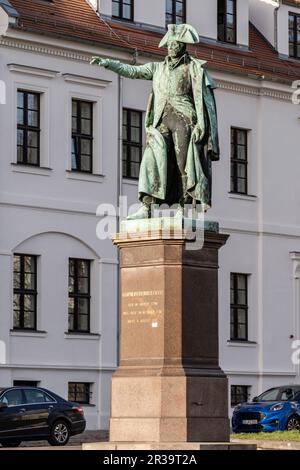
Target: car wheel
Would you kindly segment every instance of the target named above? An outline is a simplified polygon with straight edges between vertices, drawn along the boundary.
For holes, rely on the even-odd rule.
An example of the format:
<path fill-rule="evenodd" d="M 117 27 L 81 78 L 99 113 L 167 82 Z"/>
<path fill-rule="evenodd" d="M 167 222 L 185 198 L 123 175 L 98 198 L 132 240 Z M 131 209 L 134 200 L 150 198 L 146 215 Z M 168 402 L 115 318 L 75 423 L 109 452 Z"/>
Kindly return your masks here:
<path fill-rule="evenodd" d="M 67 444 L 69 440 L 70 436 L 70 432 L 68 424 L 63 420 L 57 420 L 52 426 L 51 428 L 50 437 L 48 441 L 52 446 L 63 446 Z"/>
<path fill-rule="evenodd" d="M 295 416 L 292 416 L 288 419 L 286 428 L 288 431 L 292 430 L 296 430 L 300 431 L 300 421 L 299 417 Z"/>
<path fill-rule="evenodd" d="M 9 442 L 1 442 L 2 447 L 12 448 L 14 447 L 18 447 L 21 443 L 21 441 L 13 441 Z"/>

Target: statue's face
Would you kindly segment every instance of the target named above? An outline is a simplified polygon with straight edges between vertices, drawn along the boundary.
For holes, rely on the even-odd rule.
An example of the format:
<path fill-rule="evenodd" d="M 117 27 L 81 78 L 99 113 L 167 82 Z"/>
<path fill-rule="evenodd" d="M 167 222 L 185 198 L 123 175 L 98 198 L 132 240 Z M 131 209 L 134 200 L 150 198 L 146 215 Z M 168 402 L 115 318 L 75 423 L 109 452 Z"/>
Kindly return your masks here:
<path fill-rule="evenodd" d="M 186 44 L 178 41 L 173 40 L 168 42 L 168 54 L 171 58 L 175 58 L 179 57 L 184 53 L 186 48 Z"/>

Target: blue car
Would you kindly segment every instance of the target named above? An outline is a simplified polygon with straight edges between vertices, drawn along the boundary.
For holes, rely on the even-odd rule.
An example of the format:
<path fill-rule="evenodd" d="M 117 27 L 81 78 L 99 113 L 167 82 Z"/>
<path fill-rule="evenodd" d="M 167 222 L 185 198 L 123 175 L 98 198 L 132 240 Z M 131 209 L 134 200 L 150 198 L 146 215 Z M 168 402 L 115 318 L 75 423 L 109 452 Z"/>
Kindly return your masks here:
<path fill-rule="evenodd" d="M 236 406 L 233 413 L 232 422 L 232 428 L 234 433 L 251 432 L 268 432 L 290 430 L 300 430 L 300 386 L 289 385 L 280 387 L 272 388 L 263 393 L 259 396 L 254 398 L 252 402 L 242 403 Z"/>

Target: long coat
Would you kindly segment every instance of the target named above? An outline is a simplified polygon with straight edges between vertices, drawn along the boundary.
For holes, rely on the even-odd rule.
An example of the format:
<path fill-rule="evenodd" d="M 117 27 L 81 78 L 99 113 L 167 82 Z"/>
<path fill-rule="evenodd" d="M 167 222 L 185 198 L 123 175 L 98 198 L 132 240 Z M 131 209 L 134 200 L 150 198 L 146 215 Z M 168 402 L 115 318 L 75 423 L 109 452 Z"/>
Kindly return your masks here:
<path fill-rule="evenodd" d="M 139 181 L 139 190 L 140 200 L 146 194 L 160 201 L 165 201 L 171 204 L 178 202 L 176 192 L 170 187 L 169 160 L 169 150 L 163 137 L 157 129 L 168 99 L 168 87 L 163 85 L 166 79 L 165 67 L 167 67 L 166 61 L 157 63 L 153 62 L 140 66 L 132 66 L 113 60 L 107 60 L 105 67 L 127 78 L 153 80 L 153 90 L 150 96 L 146 115 L 145 124 L 147 136 L 146 149 L 141 163 Z M 202 132 L 200 142 L 196 143 L 191 139 L 188 150 L 186 165 L 187 183 L 188 192 L 195 201 L 201 202 L 206 209 L 211 206 L 211 161 L 219 159 L 219 151 L 217 113 L 213 91 L 216 87 L 207 72 L 203 67 L 204 61 L 191 58 L 189 65 L 197 122 Z"/>

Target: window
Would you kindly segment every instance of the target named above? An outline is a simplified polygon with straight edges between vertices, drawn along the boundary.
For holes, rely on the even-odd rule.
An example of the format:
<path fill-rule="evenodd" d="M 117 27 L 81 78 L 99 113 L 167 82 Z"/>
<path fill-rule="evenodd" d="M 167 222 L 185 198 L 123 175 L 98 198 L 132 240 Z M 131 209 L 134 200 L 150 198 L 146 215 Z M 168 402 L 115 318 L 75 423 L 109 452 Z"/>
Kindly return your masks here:
<path fill-rule="evenodd" d="M 134 5 L 134 0 L 112 0 L 112 16 L 116 18 L 122 19 L 124 20 L 133 21 L 134 15 L 133 11 Z"/>
<path fill-rule="evenodd" d="M 221 41 L 231 43 L 236 43 L 236 0 L 218 0 L 218 40 Z"/>
<path fill-rule="evenodd" d="M 40 165 L 40 94 L 21 90 L 17 90 L 17 162 L 20 164 L 24 164 L 38 166 Z"/>
<path fill-rule="evenodd" d="M 186 0 L 166 0 L 166 25 L 171 24 L 181 24 L 186 22 Z"/>
<path fill-rule="evenodd" d="M 232 385 L 231 388 L 231 407 L 233 407 L 241 403 L 244 403 L 248 401 L 250 396 L 250 388 L 249 386 L 239 385 Z"/>
<path fill-rule="evenodd" d="M 37 304 L 37 256 L 17 254 L 14 257 L 13 265 L 14 273 L 14 299 L 13 303 L 14 307 L 13 326 L 14 329 L 25 329 L 36 330 Z"/>
<path fill-rule="evenodd" d="M 231 192 L 235 193 L 244 194 L 248 194 L 248 131 L 246 130 L 236 128 L 232 128 L 231 131 Z"/>
<path fill-rule="evenodd" d="M 70 332 L 90 332 L 90 261 L 79 259 L 69 259 L 69 285 L 68 320 L 69 328 L 68 326 Z"/>
<path fill-rule="evenodd" d="M 91 173 L 93 172 L 93 167 L 92 163 L 93 157 L 93 103 L 85 101 L 73 99 L 72 102 L 72 170 L 77 171 Z"/>
<path fill-rule="evenodd" d="M 91 384 L 89 383 L 81 383 L 69 382 L 68 385 L 68 400 L 74 402 L 76 402 L 80 404 L 90 404 L 90 402 L 91 390 L 90 392 Z"/>
<path fill-rule="evenodd" d="M 300 58 L 300 15 L 298 14 L 293 13 L 289 13 L 289 53 L 290 57 L 299 58 Z"/>
<path fill-rule="evenodd" d="M 20 380 L 14 380 L 13 382 L 13 386 L 28 387 L 36 387 L 38 386 L 40 382 L 38 381 Z"/>
<path fill-rule="evenodd" d="M 138 179 L 139 175 L 140 164 L 142 157 L 142 112 L 128 109 L 123 109 L 123 177 L 128 178 L 134 179 Z"/>
<path fill-rule="evenodd" d="M 230 336 L 231 340 L 248 340 L 248 275 L 244 274 L 231 273 L 231 311 L 230 332 Z"/>
<path fill-rule="evenodd" d="M 24 402 L 22 390 L 18 389 L 13 389 L 15 390 L 10 390 L 3 394 L 0 399 L 0 403 L 4 403 L 8 406 L 17 406 L 23 404 L 24 404 Z"/>
<path fill-rule="evenodd" d="M 48 403 L 56 401 L 46 393 L 41 390 L 35 389 L 37 390 L 31 389 L 25 389 L 24 392 L 25 397 L 27 405 L 28 404 L 33 404 Z"/>

